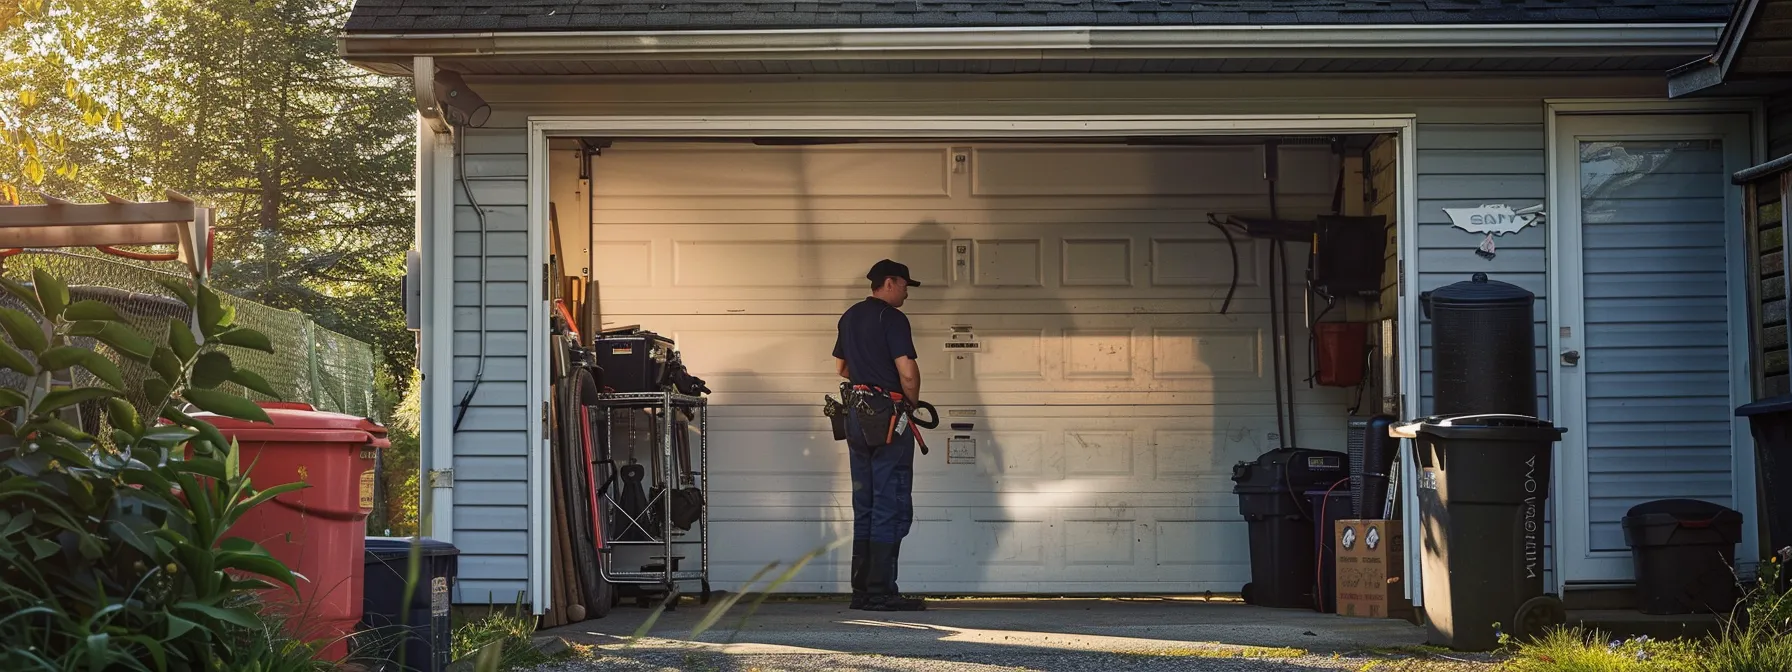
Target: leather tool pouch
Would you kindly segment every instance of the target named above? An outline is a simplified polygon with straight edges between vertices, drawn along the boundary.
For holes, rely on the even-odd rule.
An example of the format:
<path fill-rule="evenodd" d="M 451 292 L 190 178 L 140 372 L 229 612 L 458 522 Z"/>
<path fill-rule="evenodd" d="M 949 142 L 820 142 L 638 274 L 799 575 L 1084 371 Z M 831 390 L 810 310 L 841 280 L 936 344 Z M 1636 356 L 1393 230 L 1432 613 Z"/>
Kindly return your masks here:
<path fill-rule="evenodd" d="M 853 414 L 863 435 L 867 448 L 875 448 L 887 445 L 893 441 L 896 422 L 896 407 L 893 399 L 876 395 L 862 395 L 860 403 L 853 406 Z"/>
<path fill-rule="evenodd" d="M 824 405 L 823 414 L 829 419 L 833 433 L 834 441 L 844 441 L 847 437 L 847 427 L 849 412 L 846 407 L 831 396 L 824 395 Z"/>

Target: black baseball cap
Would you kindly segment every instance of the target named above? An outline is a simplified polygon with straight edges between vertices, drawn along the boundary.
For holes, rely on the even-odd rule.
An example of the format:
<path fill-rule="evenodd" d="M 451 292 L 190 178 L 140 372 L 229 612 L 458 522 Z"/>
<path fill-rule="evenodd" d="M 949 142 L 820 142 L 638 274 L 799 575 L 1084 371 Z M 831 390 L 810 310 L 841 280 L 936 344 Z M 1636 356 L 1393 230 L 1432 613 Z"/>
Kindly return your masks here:
<path fill-rule="evenodd" d="M 909 286 L 920 286 L 922 283 L 910 278 L 908 266 L 889 259 L 884 259 L 876 262 L 867 275 L 867 279 L 880 283 L 886 277 L 899 277 L 905 280 Z"/>

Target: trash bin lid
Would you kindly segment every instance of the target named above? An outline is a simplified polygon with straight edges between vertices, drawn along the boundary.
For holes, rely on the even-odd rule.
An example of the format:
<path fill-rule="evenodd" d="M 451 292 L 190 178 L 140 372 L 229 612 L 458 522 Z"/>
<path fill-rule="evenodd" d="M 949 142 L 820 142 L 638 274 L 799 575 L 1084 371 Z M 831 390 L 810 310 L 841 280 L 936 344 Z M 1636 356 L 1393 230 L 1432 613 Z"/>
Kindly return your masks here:
<path fill-rule="evenodd" d="M 1706 524 L 1740 522 L 1743 514 L 1727 507 L 1702 500 L 1677 498 L 1651 501 L 1631 507 L 1626 514 L 1626 519 L 1660 516 L 1670 517 L 1682 523 L 1701 523 Z"/>
<path fill-rule="evenodd" d="M 1735 415 L 1739 417 L 1746 417 L 1781 412 L 1792 411 L 1792 395 L 1783 395 L 1759 400 L 1742 406 L 1736 409 Z"/>
<path fill-rule="evenodd" d="M 207 412 L 194 413 L 192 417 L 203 420 L 215 426 L 228 437 L 234 437 L 241 441 L 292 440 L 300 432 L 311 436 L 304 437 L 315 441 L 355 443 L 370 442 L 383 444 L 387 429 L 368 418 L 351 415 L 317 410 L 309 404 L 294 402 L 256 402 L 269 416 L 271 424 L 236 419 Z"/>
<path fill-rule="evenodd" d="M 1478 305 L 1485 306 L 1506 304 L 1529 305 L 1535 301 L 1535 294 L 1514 284 L 1489 279 L 1485 273 L 1476 272 L 1468 281 L 1462 281 L 1421 293 L 1420 300 L 1424 314 L 1429 319 L 1432 305 Z"/>
<path fill-rule="evenodd" d="M 1550 422 L 1531 416 L 1495 413 L 1491 414 L 1458 414 L 1426 417 L 1422 420 L 1398 424 L 1389 429 L 1390 436 L 1397 438 L 1413 438 L 1419 433 L 1447 439 L 1464 439 L 1510 441 L 1558 441 L 1566 429 L 1553 426 Z"/>
<path fill-rule="evenodd" d="M 458 548 L 450 543 L 429 538 L 418 539 L 398 537 L 367 537 L 365 541 L 365 554 L 368 560 L 376 560 L 385 561 L 408 559 L 414 540 L 419 547 L 420 557 L 458 556 L 459 552 Z"/>

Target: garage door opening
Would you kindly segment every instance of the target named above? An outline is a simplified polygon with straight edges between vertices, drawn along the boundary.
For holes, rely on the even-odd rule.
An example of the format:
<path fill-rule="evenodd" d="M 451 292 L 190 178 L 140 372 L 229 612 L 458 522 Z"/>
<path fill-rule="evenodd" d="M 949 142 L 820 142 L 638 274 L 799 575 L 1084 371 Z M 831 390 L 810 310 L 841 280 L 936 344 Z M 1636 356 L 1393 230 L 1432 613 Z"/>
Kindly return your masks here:
<path fill-rule="evenodd" d="M 839 313 L 867 294 L 866 268 L 885 257 L 906 263 L 920 282 L 906 305 L 920 355 L 923 398 L 939 407 L 942 427 L 926 435 L 932 454 L 916 457 L 914 529 L 903 548 L 901 586 L 908 592 L 958 594 L 1235 594 L 1249 579 L 1249 545 L 1231 480 L 1233 465 L 1285 445 L 1344 452 L 1354 419 L 1398 410 L 1397 175 L 1393 134 L 1072 140 L 806 141 L 549 139 L 549 193 L 560 272 L 582 286 L 575 318 L 588 331 L 638 327 L 673 340 L 685 365 L 711 387 L 707 486 L 712 579 L 718 588 L 737 589 L 769 563 L 790 561 L 853 530 L 846 451 L 820 413 L 821 396 L 837 390 L 831 354 Z M 847 591 L 848 551 L 843 549 L 806 565 L 782 590 L 809 594 Z M 608 446 L 617 463 L 649 462 L 654 436 L 642 431 Z M 1366 338 L 1329 352 L 1313 333 L 1357 330 Z M 617 566 L 648 566 L 662 553 L 617 551 Z M 1314 267 L 1315 224 L 1330 227 Z"/>

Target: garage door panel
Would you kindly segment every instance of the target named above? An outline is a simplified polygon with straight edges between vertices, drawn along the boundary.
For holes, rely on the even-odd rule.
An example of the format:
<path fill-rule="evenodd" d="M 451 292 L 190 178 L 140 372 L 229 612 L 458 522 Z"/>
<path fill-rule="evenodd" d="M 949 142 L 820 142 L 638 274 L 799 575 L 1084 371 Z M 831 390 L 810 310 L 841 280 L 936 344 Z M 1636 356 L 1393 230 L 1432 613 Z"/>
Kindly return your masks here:
<path fill-rule="evenodd" d="M 1266 243 L 1239 238 L 1235 248 L 1207 220 L 1214 213 L 1264 217 L 1269 209 L 1258 148 L 920 144 L 811 147 L 632 146 L 598 158 L 592 259 L 606 324 L 638 324 L 676 340 L 688 366 L 712 387 L 710 497 L 717 583 L 731 589 L 772 560 L 788 561 L 851 530 L 851 481 L 845 445 L 835 441 L 818 405 L 839 383 L 830 354 L 840 313 L 867 293 L 863 270 L 884 256 L 906 262 L 923 283 L 904 308 L 914 328 L 925 394 L 949 426 L 925 432 L 933 453 L 915 458 L 915 529 L 904 545 L 903 588 L 922 592 L 1119 592 L 1236 591 L 1248 578 L 1248 543 L 1230 478 L 1232 466 L 1276 445 L 1275 386 L 1264 360 L 1270 341 Z M 1278 211 L 1289 219 L 1328 210 L 1337 169 L 1325 146 L 1284 147 Z M 1304 447 L 1343 447 L 1350 390 L 1299 388 L 1291 405 Z M 845 590 L 849 548 L 803 567 L 785 591 Z M 955 327 L 968 327 L 982 345 L 976 354 L 944 350 Z M 1307 333 L 1295 317 L 1293 378 L 1305 379 Z M 973 458 L 947 461 L 952 437 L 974 440 Z M 1218 314 L 1233 280 L 1235 249 L 1237 284 L 1227 314 Z M 1308 247 L 1289 244 L 1290 258 L 1301 259 Z M 1287 269 L 1297 288 L 1304 264 Z"/>

